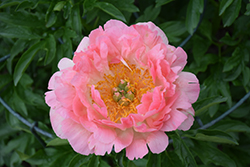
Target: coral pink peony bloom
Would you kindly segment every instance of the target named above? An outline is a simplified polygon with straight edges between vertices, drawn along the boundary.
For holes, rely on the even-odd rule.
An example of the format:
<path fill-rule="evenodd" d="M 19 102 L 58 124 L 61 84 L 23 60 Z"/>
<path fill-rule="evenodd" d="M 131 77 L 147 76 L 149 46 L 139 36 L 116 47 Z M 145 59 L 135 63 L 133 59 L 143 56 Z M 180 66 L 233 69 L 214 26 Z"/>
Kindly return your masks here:
<path fill-rule="evenodd" d="M 188 72 L 182 72 L 186 62 L 187 56 L 181 47 L 176 48 L 168 44 L 168 40 L 162 30 L 161 30 L 151 22 L 133 25 L 128 27 L 122 22 L 115 20 L 110 20 L 104 25 L 104 29 L 101 27 L 92 31 L 88 37 L 84 37 L 78 47 L 74 55 L 73 61 L 67 58 L 63 58 L 58 65 L 60 71 L 56 72 L 50 79 L 48 89 L 52 90 L 46 93 L 46 103 L 51 107 L 50 112 L 50 117 L 53 129 L 58 137 L 63 139 L 67 139 L 75 151 L 81 154 L 87 155 L 93 153 L 97 155 L 103 155 L 111 152 L 113 147 L 116 153 L 126 148 L 126 156 L 131 160 L 144 157 L 148 152 L 148 148 L 154 153 L 160 153 L 165 150 L 168 145 L 168 137 L 165 132 L 172 131 L 178 129 L 183 130 L 187 130 L 192 126 L 193 122 L 194 111 L 191 104 L 197 100 L 200 90 L 198 81 L 195 75 Z"/>

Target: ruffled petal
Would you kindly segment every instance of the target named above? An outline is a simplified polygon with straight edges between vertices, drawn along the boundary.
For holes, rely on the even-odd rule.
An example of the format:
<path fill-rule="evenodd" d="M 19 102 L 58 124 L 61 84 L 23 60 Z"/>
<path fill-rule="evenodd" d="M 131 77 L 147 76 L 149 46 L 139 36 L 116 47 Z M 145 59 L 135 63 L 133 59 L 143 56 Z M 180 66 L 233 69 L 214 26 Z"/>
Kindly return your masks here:
<path fill-rule="evenodd" d="M 74 65 L 73 61 L 67 58 L 63 58 L 59 61 L 58 66 L 58 68 L 61 70 L 71 67 L 75 66 Z"/>
<path fill-rule="evenodd" d="M 127 147 L 129 145 L 130 145 L 133 140 L 133 136 L 134 134 L 132 128 L 130 128 L 123 131 L 123 130 L 116 129 L 117 136 L 114 142 L 115 150 L 115 152 L 119 152 L 123 149 Z"/>
<path fill-rule="evenodd" d="M 198 98 L 200 90 L 199 82 L 197 78 L 194 74 L 187 72 L 182 72 L 179 74 L 179 78 L 177 79 L 177 83 L 179 87 L 179 89 L 185 93 L 189 99 L 190 104 L 191 103 L 194 103 Z"/>
<path fill-rule="evenodd" d="M 168 142 L 168 136 L 164 133 L 166 132 L 158 131 L 156 132 L 154 132 L 150 133 L 148 137 L 147 138 L 147 143 L 149 147 L 152 152 L 152 153 L 156 153 L 158 154 L 162 152 L 167 148 L 168 144 L 169 140 Z"/>
<path fill-rule="evenodd" d="M 193 124 L 194 120 L 194 116 L 193 118 L 194 115 L 194 111 L 192 107 L 190 108 L 186 111 L 185 112 L 183 111 L 184 114 L 187 115 L 187 119 L 177 128 L 180 130 L 181 130 L 185 131 L 190 129 Z"/>
<path fill-rule="evenodd" d="M 88 37 L 84 37 L 81 41 L 76 50 L 76 52 L 78 52 L 85 51 L 89 45 L 89 38 Z"/>
<path fill-rule="evenodd" d="M 161 129 L 163 131 L 171 131 L 175 130 L 181 125 L 183 121 L 187 119 L 187 116 L 181 112 L 177 110 L 173 110 L 169 113 L 170 117 L 166 122 L 165 121 Z"/>
<path fill-rule="evenodd" d="M 164 44 L 168 45 L 168 40 L 164 32 L 158 27 L 153 23 L 152 22 L 149 22 L 145 23 L 138 23 L 135 25 L 141 25 L 148 26 L 149 29 L 153 31 L 157 31 L 157 35 L 161 37 L 164 43 Z"/>
<path fill-rule="evenodd" d="M 52 127 L 57 136 L 61 138 L 65 138 L 62 131 L 62 123 L 65 118 L 60 115 L 60 114 L 56 112 L 57 111 L 51 108 L 50 111 L 50 119 Z"/>
<path fill-rule="evenodd" d="M 73 121 L 70 119 L 66 119 L 60 124 L 62 124 L 61 128 L 63 133 L 63 137 L 67 139 L 69 139 L 68 140 L 70 144 L 76 152 L 77 152 L 84 155 L 88 155 L 91 153 L 93 153 L 93 150 L 89 149 L 88 144 L 88 140 L 91 135 L 91 133 L 89 132 L 80 125 L 82 124 L 78 124 Z"/>
<path fill-rule="evenodd" d="M 93 135 L 91 135 L 88 141 L 88 145 L 89 149 L 93 150 L 96 155 L 100 155 L 104 156 L 106 152 L 107 152 L 109 155 L 112 150 L 113 144 L 114 143 L 106 143 L 108 144 L 101 142 L 103 141 L 98 140 L 97 141 Z"/>
<path fill-rule="evenodd" d="M 146 141 L 142 135 L 138 133 L 137 132 L 134 136 L 134 138 L 132 142 L 126 149 L 126 155 L 128 158 L 128 159 L 132 160 L 140 158 L 142 158 L 148 153 L 148 149 L 146 143 Z"/>

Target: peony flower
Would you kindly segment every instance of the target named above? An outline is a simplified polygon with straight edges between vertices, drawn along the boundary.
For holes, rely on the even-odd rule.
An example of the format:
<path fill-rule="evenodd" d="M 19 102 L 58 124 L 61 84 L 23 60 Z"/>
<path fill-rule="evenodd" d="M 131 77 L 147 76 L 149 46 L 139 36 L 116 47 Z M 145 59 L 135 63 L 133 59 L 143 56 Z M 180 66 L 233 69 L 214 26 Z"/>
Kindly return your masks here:
<path fill-rule="evenodd" d="M 194 111 L 191 104 L 197 100 L 200 90 L 198 81 L 195 75 L 191 73 L 182 71 L 186 63 L 187 56 L 184 50 L 180 47 L 176 48 L 168 44 L 168 40 L 162 30 L 150 22 L 127 26 L 120 21 L 114 20 L 110 20 L 104 26 L 104 28 L 100 27 L 92 31 L 89 36 L 83 38 L 74 54 L 73 61 L 67 58 L 61 59 L 58 65 L 59 71 L 54 74 L 50 79 L 48 87 L 51 91 L 46 92 L 46 103 L 51 107 L 50 112 L 50 118 L 53 129 L 58 137 L 63 139 L 67 139 L 75 151 L 81 154 L 86 155 L 90 154 L 103 155 L 107 152 L 109 154 L 113 148 L 116 153 L 126 148 L 126 156 L 131 160 L 141 158 L 148 153 L 148 148 L 154 153 L 160 153 L 164 151 L 168 145 L 168 137 L 165 132 L 178 130 L 187 130 L 192 126 L 194 119 Z"/>

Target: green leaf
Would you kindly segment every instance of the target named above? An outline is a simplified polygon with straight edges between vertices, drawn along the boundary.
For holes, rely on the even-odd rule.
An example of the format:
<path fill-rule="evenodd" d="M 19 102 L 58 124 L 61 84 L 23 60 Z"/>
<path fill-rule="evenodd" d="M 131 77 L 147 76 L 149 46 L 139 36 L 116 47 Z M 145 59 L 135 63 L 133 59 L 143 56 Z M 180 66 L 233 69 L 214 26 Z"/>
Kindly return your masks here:
<path fill-rule="evenodd" d="M 28 28 L 20 26 L 10 26 L 3 28 L 4 27 L 0 27 L 0 35 L 4 37 L 11 38 L 15 38 L 26 39 L 30 40 L 33 39 L 37 39 L 41 38 L 41 37 L 33 32 Z"/>
<path fill-rule="evenodd" d="M 84 12 L 86 13 L 88 11 L 92 10 L 95 6 L 96 0 L 85 0 L 83 4 Z"/>
<path fill-rule="evenodd" d="M 250 68 L 246 66 L 244 66 L 242 70 L 243 78 L 243 84 L 245 87 L 248 83 L 249 85 L 250 79 Z"/>
<path fill-rule="evenodd" d="M 192 149 L 197 155 L 205 165 L 210 165 L 208 164 L 213 163 L 216 165 L 222 166 L 225 167 L 236 167 L 236 165 L 234 161 L 226 154 L 221 151 L 217 148 L 206 142 L 201 142 L 201 141 L 199 142 L 195 142 L 195 147 L 192 147 Z"/>
<path fill-rule="evenodd" d="M 161 167 L 161 154 L 154 154 L 150 152 L 149 155 L 147 166 L 148 167 Z"/>
<path fill-rule="evenodd" d="M 241 5 L 241 0 L 234 0 L 232 4 L 226 9 L 222 17 L 224 27 L 229 26 L 233 23 L 238 16 L 240 11 Z"/>
<path fill-rule="evenodd" d="M 180 137 L 178 133 L 175 132 L 175 134 L 170 134 L 170 136 L 173 140 L 173 144 L 175 149 L 176 154 L 177 154 L 184 165 L 187 166 L 197 167 L 196 161 L 195 160 L 189 149 L 185 143 Z"/>
<path fill-rule="evenodd" d="M 0 20 L 8 24 L 11 24 L 19 26 L 36 27 L 44 27 L 44 21 L 38 19 L 38 17 L 30 13 L 22 11 L 23 12 L 16 12 L 13 14 L 5 13 L 1 13 L 0 18 Z"/>
<path fill-rule="evenodd" d="M 226 101 L 227 99 L 227 97 L 218 96 L 215 96 L 211 97 L 197 101 L 194 105 L 194 108 L 196 112 L 194 113 L 198 116 L 202 114 L 203 112 L 208 110 L 208 108 L 214 105 L 219 104 Z"/>
<path fill-rule="evenodd" d="M 26 154 L 24 154 L 24 153 L 17 150 L 16 151 L 18 154 L 21 160 L 24 161 L 29 158 L 30 158 L 30 156 Z"/>
<path fill-rule="evenodd" d="M 0 77 L 0 90 L 9 83 L 10 83 L 12 79 L 11 75 L 7 74 L 1 74 Z"/>
<path fill-rule="evenodd" d="M 31 62 L 38 51 L 39 50 L 43 48 L 45 43 L 44 41 L 39 41 L 39 42 L 30 47 L 21 57 L 17 63 L 16 67 L 15 68 L 13 76 L 14 80 L 14 82 L 15 86 L 16 86 L 22 76 L 24 72 L 27 68 L 28 66 Z"/>
<path fill-rule="evenodd" d="M 210 45 L 211 45 L 211 41 L 210 41 L 205 38 L 203 38 L 197 35 L 196 34 L 193 38 L 193 54 L 195 61 L 199 67 L 201 64 L 201 62 Z M 197 45 L 198 44 L 200 45 Z"/>
<path fill-rule="evenodd" d="M 183 39 L 179 37 L 179 36 L 183 35 L 186 31 L 185 23 L 181 21 L 170 21 L 166 22 L 160 25 L 159 27 L 165 32 L 167 37 L 168 37 L 170 43 L 171 42 L 179 42 Z"/>
<path fill-rule="evenodd" d="M 78 36 L 82 35 L 82 30 L 81 17 L 79 5 L 75 5 L 72 9 L 71 11 L 71 15 L 72 23 L 73 23 L 72 25 L 72 29 L 76 32 Z"/>
<path fill-rule="evenodd" d="M 16 56 L 26 48 L 27 41 L 26 43 L 26 41 L 22 39 L 18 39 L 14 44 L 10 52 L 10 57 L 7 61 L 7 65 L 6 65 L 8 70 L 11 75 L 12 73 L 12 63 L 14 62 L 12 62 L 15 57 Z"/>
<path fill-rule="evenodd" d="M 239 67 L 236 67 L 232 70 L 229 72 L 227 72 L 223 79 L 223 80 L 228 82 L 229 81 L 233 81 L 240 75 L 242 71 L 242 67 L 241 66 L 237 66 Z"/>
<path fill-rule="evenodd" d="M 63 17 L 64 15 L 64 19 L 68 19 L 68 15 L 69 16 L 71 12 L 72 4 L 70 2 L 72 1 L 67 1 L 65 6 L 64 7 L 64 13 Z"/>
<path fill-rule="evenodd" d="M 203 12 L 204 2 L 203 0 L 190 0 L 188 4 L 188 6 L 186 14 L 186 25 L 187 29 L 190 34 L 193 34 L 193 31 L 198 24 L 200 18 L 200 14 Z"/>
<path fill-rule="evenodd" d="M 61 11 L 66 3 L 65 1 L 61 1 L 59 2 L 54 6 L 53 10 L 56 11 Z"/>
<path fill-rule="evenodd" d="M 68 140 L 59 138 L 56 138 L 52 140 L 46 145 L 49 146 L 54 146 L 67 145 L 69 144 Z"/>
<path fill-rule="evenodd" d="M 157 18 L 160 13 L 161 9 L 160 7 L 157 8 L 152 5 L 150 6 L 149 6 L 144 10 L 143 15 L 141 15 L 138 19 L 137 17 L 136 22 L 140 22 L 153 21 Z"/>
<path fill-rule="evenodd" d="M 220 42 L 222 42 L 230 46 L 234 46 L 239 42 L 232 39 L 232 37 L 227 33 L 229 32 L 227 32 L 224 37 L 220 39 Z"/>
<path fill-rule="evenodd" d="M 94 155 L 93 155 L 90 160 L 87 166 L 88 167 L 98 167 L 100 163 L 99 158 L 98 156 Z"/>
<path fill-rule="evenodd" d="M 214 125 L 213 128 L 214 129 L 220 130 L 226 132 L 239 132 L 250 133 L 250 127 L 248 126 L 244 123 L 240 121 L 234 120 L 223 120 L 219 122 Z"/>
<path fill-rule="evenodd" d="M 223 0 L 220 2 L 219 11 L 219 16 L 221 16 L 229 6 L 231 3 L 232 5 L 233 0 Z"/>
<path fill-rule="evenodd" d="M 68 167 L 79 167 L 85 165 L 87 165 L 90 159 L 93 155 L 86 156 L 79 154 L 78 154 L 74 156 L 71 160 Z"/>
<path fill-rule="evenodd" d="M 46 26 L 48 28 L 55 24 L 56 20 L 57 20 L 57 16 L 55 12 L 51 11 L 51 13 L 50 11 L 48 15 L 45 16 L 47 16 L 46 19 L 47 17 L 46 21 L 47 19 Z"/>
<path fill-rule="evenodd" d="M 248 3 L 246 7 L 246 12 L 243 14 L 249 16 L 250 14 L 250 3 Z"/>
<path fill-rule="evenodd" d="M 105 2 L 96 2 L 95 4 L 95 8 L 96 7 L 100 9 L 113 17 L 126 23 L 126 20 L 123 14 L 113 5 L 109 3 Z"/>
<path fill-rule="evenodd" d="M 198 66 L 196 62 L 192 62 L 189 67 L 190 69 L 190 71 L 194 72 L 196 74 L 199 72 L 205 72 L 208 66 L 208 65 L 215 64 L 217 61 L 218 63 L 218 55 L 213 54 L 209 53 L 207 54 L 205 54 L 201 59 L 199 64 Z"/>
<path fill-rule="evenodd" d="M 238 67 L 240 63 L 242 58 L 241 53 L 242 55 L 241 49 L 238 47 L 237 47 L 232 54 L 232 56 L 228 59 L 227 60 L 224 65 L 223 70 L 223 72 L 226 72 L 231 70 L 235 67 Z"/>
<path fill-rule="evenodd" d="M 38 2 L 34 1 L 30 2 L 32 1 L 24 1 L 19 4 L 18 5 L 15 10 L 16 11 L 23 11 L 23 9 L 30 8 L 28 9 L 32 9 L 36 8 L 37 4 L 38 6 Z"/>
<path fill-rule="evenodd" d="M 238 118 L 242 118 L 247 117 L 248 113 L 249 115 L 250 109 L 250 105 L 244 105 L 246 106 L 243 105 L 233 111 L 230 115 L 230 117 Z"/>
<path fill-rule="evenodd" d="M 165 151 L 165 155 L 167 155 L 163 158 L 166 159 L 162 162 L 164 162 L 162 166 L 171 167 L 179 167 L 183 166 L 178 156 L 175 152 L 169 151 Z"/>
<path fill-rule="evenodd" d="M 4 0 L 6 1 L 2 1 L 0 5 L 0 9 L 3 8 L 5 8 L 9 6 L 17 5 L 22 2 L 24 1 L 22 0 Z"/>
<path fill-rule="evenodd" d="M 156 0 L 156 7 L 155 5 L 156 8 L 166 4 L 173 1 L 174 0 Z"/>
<path fill-rule="evenodd" d="M 112 4 L 114 4 L 114 6 L 116 6 L 119 10 L 128 12 L 132 13 L 135 12 L 139 12 L 139 9 L 134 5 L 134 1 L 132 0 L 122 0 L 124 1 L 118 0 L 110 0 L 106 1 Z"/>
<path fill-rule="evenodd" d="M 53 35 L 51 34 L 49 34 L 47 39 L 46 40 L 45 49 L 46 47 L 47 53 L 44 61 L 44 65 L 46 65 L 50 63 L 51 63 L 51 62 L 54 58 L 56 54 L 56 41 Z"/>
<path fill-rule="evenodd" d="M 67 150 L 63 148 L 56 148 L 58 149 L 52 148 L 46 148 L 41 150 L 40 150 L 35 153 L 35 154 L 31 156 L 27 159 L 25 161 L 33 165 L 41 165 L 45 167 L 56 167 L 67 166 L 67 165 L 72 157 L 72 149 L 67 149 Z"/>
<path fill-rule="evenodd" d="M 211 41 L 212 41 L 212 27 L 213 27 L 211 22 L 205 19 L 203 19 L 199 27 L 199 29 L 198 29 L 201 34 L 206 37 Z"/>
<path fill-rule="evenodd" d="M 233 144 L 238 145 L 238 143 L 232 136 L 225 132 L 218 130 L 213 130 L 205 129 L 207 130 L 199 129 L 194 137 L 187 135 L 185 135 L 185 136 L 196 140 L 212 142 L 221 143 Z"/>
<path fill-rule="evenodd" d="M 22 99 L 19 97 L 16 91 L 14 91 L 14 94 L 13 92 L 10 104 L 12 105 L 14 111 L 18 111 L 18 112 L 22 114 L 20 115 L 27 116 L 28 116 L 28 114 L 26 106 Z"/>
<path fill-rule="evenodd" d="M 217 87 L 219 91 L 220 93 L 221 91 L 221 94 L 225 97 L 227 97 L 227 101 L 226 101 L 230 109 L 232 106 L 232 100 L 231 93 L 229 89 L 229 84 L 228 82 L 224 82 L 222 81 L 218 83 L 217 86 L 219 87 Z"/>

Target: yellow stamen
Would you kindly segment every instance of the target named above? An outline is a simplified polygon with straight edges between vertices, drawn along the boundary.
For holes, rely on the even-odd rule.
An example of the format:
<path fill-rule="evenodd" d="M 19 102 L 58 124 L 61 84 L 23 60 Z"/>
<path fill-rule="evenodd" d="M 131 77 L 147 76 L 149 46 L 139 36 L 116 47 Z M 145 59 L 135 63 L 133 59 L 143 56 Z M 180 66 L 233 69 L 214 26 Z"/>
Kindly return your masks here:
<path fill-rule="evenodd" d="M 108 116 L 112 122 L 120 123 L 120 119 L 127 116 L 132 113 L 136 114 L 137 112 L 136 106 L 137 106 L 142 102 L 140 102 L 142 97 L 146 92 L 150 91 L 155 87 L 153 81 L 152 77 L 147 69 L 146 70 L 142 68 L 136 68 L 136 65 L 132 64 L 130 64 L 124 60 L 119 63 L 115 64 L 111 64 L 110 63 L 109 68 L 113 75 L 105 75 L 103 76 L 104 80 L 100 81 L 96 84 L 95 85 L 95 89 L 99 91 L 102 99 L 107 107 L 108 112 Z M 122 79 L 123 80 L 130 84 L 128 85 L 126 89 L 128 89 L 127 92 L 131 91 L 134 95 L 134 97 L 133 101 L 130 100 L 126 98 L 121 104 L 120 104 L 113 99 L 113 96 L 114 92 L 113 88 L 117 88 Z M 129 104 L 125 106 L 123 105 L 125 102 L 129 103 Z"/>

